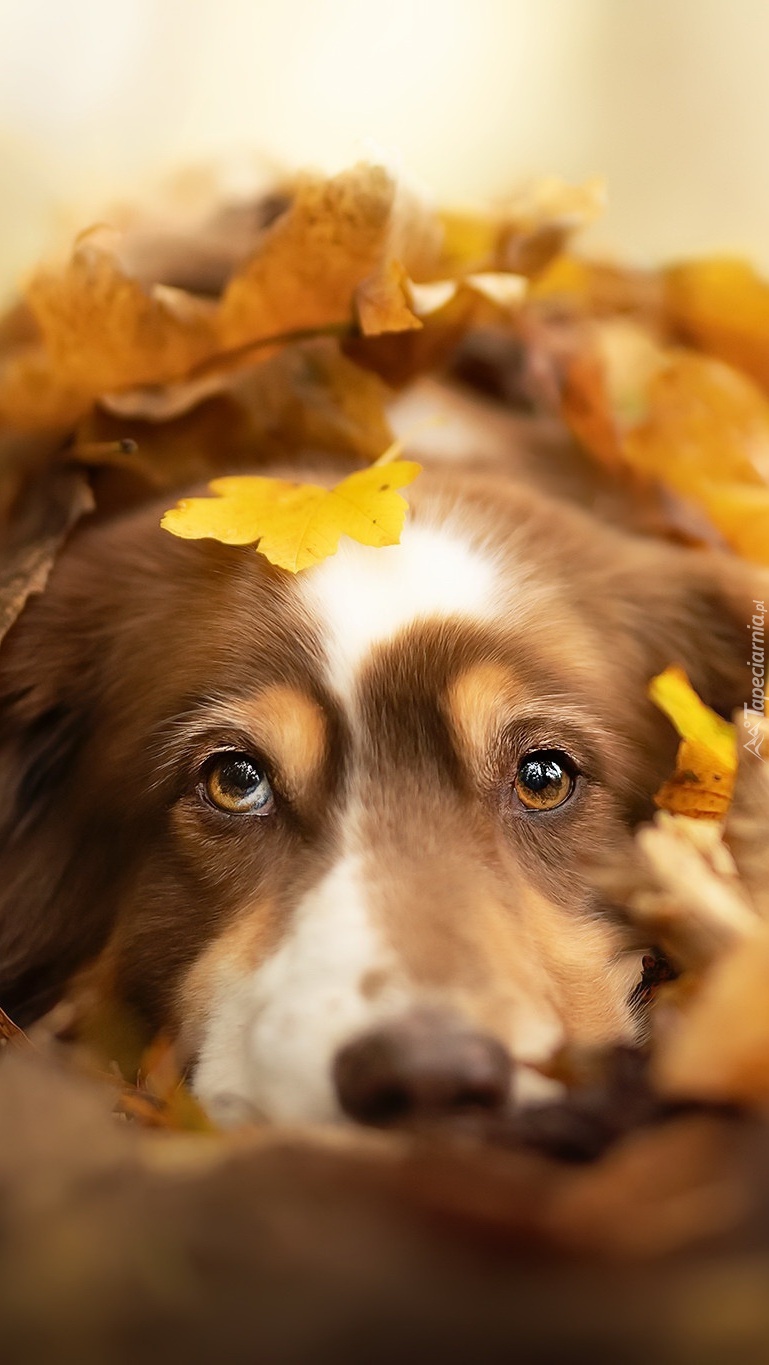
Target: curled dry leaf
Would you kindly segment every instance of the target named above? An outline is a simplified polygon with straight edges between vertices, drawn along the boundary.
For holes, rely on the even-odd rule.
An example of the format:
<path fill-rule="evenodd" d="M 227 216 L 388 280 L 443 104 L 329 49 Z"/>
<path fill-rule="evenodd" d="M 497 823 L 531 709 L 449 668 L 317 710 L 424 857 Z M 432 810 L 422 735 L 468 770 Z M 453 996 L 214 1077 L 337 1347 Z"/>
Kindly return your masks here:
<path fill-rule="evenodd" d="M 758 563 L 769 564 L 769 401 L 748 377 L 709 357 L 662 346 L 636 322 L 612 321 L 592 325 L 589 342 L 567 365 L 563 397 L 563 416 L 585 448 L 608 465 L 625 465 L 645 479 L 654 479 L 702 510 L 733 549 Z"/>
<path fill-rule="evenodd" d="M 719 825 L 661 811 L 652 824 L 641 828 L 636 838 L 638 858 L 629 887 L 629 902 L 634 923 L 643 933 L 647 942 L 658 944 L 678 967 L 699 972 L 710 966 L 728 947 L 758 934 L 760 920 L 741 882 Z"/>
<path fill-rule="evenodd" d="M 60 463 L 28 487 L 20 504 L 16 507 L 12 531 L 3 541 L 0 568 L 0 642 L 16 620 L 30 597 L 43 590 L 58 553 L 79 519 L 93 508 L 93 499 L 87 475 L 82 469 Z"/>
<path fill-rule="evenodd" d="M 405 269 L 399 261 L 391 259 L 381 269 L 358 286 L 355 296 L 359 328 L 365 337 L 420 329 L 423 325 L 413 308 L 410 299 L 409 278 Z"/>
<path fill-rule="evenodd" d="M 0 1007 L 0 1050 L 10 1044 L 23 1047 L 30 1045 L 26 1035 L 9 1017 Z"/>
<path fill-rule="evenodd" d="M 372 461 L 393 440 L 386 409 L 391 392 L 378 377 L 345 357 L 333 342 L 326 338 L 286 347 L 262 365 L 234 378 L 227 388 L 201 402 L 194 410 L 175 415 L 165 404 L 173 390 L 157 390 L 158 407 L 144 401 L 110 404 L 109 414 L 101 407 L 78 427 L 79 443 L 114 443 L 130 433 L 139 448 L 134 456 L 103 455 L 98 461 L 100 502 L 104 499 L 107 481 L 114 485 L 116 471 L 120 471 L 122 496 L 127 497 L 126 480 L 136 492 L 159 491 L 202 483 L 224 472 L 254 471 L 266 465 L 285 462 L 297 469 L 317 463 L 318 453 L 337 456 L 351 466 Z"/>
<path fill-rule="evenodd" d="M 67 269 L 61 273 L 45 269 L 32 280 L 26 297 L 38 325 L 54 375 L 86 393 L 97 394 L 119 388 L 183 375 L 212 350 L 216 336 L 211 302 L 161 284 L 144 288 L 123 271 L 118 251 L 119 235 L 106 228 L 97 228 L 79 237 Z"/>
<path fill-rule="evenodd" d="M 380 266 L 391 233 L 395 183 L 382 168 L 362 166 L 329 180 L 308 177 L 298 183 L 290 204 L 260 236 L 254 254 L 231 276 L 218 302 L 132 277 L 121 262 L 119 237 L 100 228 L 80 238 L 65 269 L 40 271 L 29 286 L 28 301 L 39 330 L 39 342 L 9 356 L 0 390 L 0 412 L 9 423 L 37 425 L 31 394 L 37 384 L 47 395 L 45 418 L 69 421 L 85 412 L 100 395 L 147 385 L 156 388 L 197 375 L 203 367 L 224 371 L 243 362 L 242 349 L 259 348 L 267 356 L 271 340 L 289 334 L 352 325 L 355 289 Z"/>
<path fill-rule="evenodd" d="M 758 753 L 745 747 L 752 737 L 747 719 L 738 717 L 739 759 L 733 804 L 725 827 L 663 812 L 637 835 L 637 864 L 627 883 L 625 902 L 638 930 L 660 946 L 683 971 L 684 991 L 678 982 L 672 993 L 663 988 L 655 1024 L 656 1045 L 652 1055 L 652 1078 L 662 1094 L 708 1101 L 765 1104 L 769 1101 L 769 937 L 766 836 L 769 819 L 769 769 Z M 769 736 L 769 722 L 761 718 L 752 722 L 762 738 Z"/>
<path fill-rule="evenodd" d="M 369 546 L 385 547 L 399 542 L 408 503 L 396 490 L 413 482 L 422 467 L 413 462 L 397 461 L 353 473 L 331 489 L 283 480 L 244 476 L 214 480 L 209 487 L 215 497 L 185 499 L 163 516 L 162 527 L 178 537 L 189 539 L 212 538 L 231 545 L 251 545 L 276 566 L 295 574 L 335 553 L 343 534 Z"/>
<path fill-rule="evenodd" d="M 167 385 L 174 391 L 165 401 L 178 413 L 212 392 L 231 371 L 253 366 L 290 341 L 319 334 L 379 337 L 420 330 L 422 324 L 410 292 L 432 283 L 445 287 L 445 302 L 468 289 L 476 307 L 462 299 L 462 327 L 466 327 L 482 302 L 506 309 L 516 305 L 524 288 L 523 277 L 557 253 L 566 237 L 597 211 L 599 197 L 594 188 L 547 184 L 501 213 L 468 216 L 461 230 L 377 166 L 361 165 L 330 179 L 305 175 L 277 196 L 275 213 L 263 215 L 246 258 L 234 256 L 229 271 L 218 272 L 219 295 L 205 297 L 165 281 L 187 276 L 174 270 L 167 250 L 157 258 L 164 280 L 148 276 L 147 251 L 136 252 L 137 227 L 127 238 L 101 226 L 81 235 L 65 267 L 41 269 L 29 285 L 27 305 L 32 326 L 21 336 L 6 336 L 0 382 L 0 420 L 26 430 L 77 421 L 105 394 L 114 402 L 132 391 L 134 414 L 156 416 Z M 430 354 L 435 354 L 438 336 L 449 346 L 456 332 L 441 319 Z M 424 352 L 416 349 L 412 360 L 421 363 Z"/>
<path fill-rule="evenodd" d="M 469 271 L 502 271 L 529 276 L 536 276 L 559 254 L 572 235 L 595 220 L 603 210 L 605 203 L 605 185 L 599 177 L 577 185 L 572 185 L 552 176 L 534 181 L 509 198 L 495 213 L 446 209 L 441 215 L 444 231 L 443 263 L 447 277 Z"/>

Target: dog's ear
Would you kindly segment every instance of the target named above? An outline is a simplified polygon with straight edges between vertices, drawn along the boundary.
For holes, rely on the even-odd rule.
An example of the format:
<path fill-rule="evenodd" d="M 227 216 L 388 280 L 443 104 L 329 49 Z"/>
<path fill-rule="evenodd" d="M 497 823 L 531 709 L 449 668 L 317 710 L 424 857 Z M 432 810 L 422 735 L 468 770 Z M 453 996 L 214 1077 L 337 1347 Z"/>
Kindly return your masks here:
<path fill-rule="evenodd" d="M 0 650 L 0 1005 L 21 1023 L 28 1022 L 54 1003 L 70 974 L 100 946 L 100 908 L 86 892 L 86 869 L 92 866 L 92 850 L 83 847 L 82 794 L 78 789 L 78 755 L 88 734 L 88 707 L 74 637 L 65 618 L 56 619 L 55 603 L 35 599 L 9 633 Z"/>
<path fill-rule="evenodd" d="M 644 547 L 611 575 L 608 591 L 613 594 L 611 610 L 624 616 L 623 625 L 642 652 L 644 668 L 650 677 L 672 664 L 682 665 L 703 701 L 727 719 L 746 704 L 750 705 L 754 690 L 753 654 L 754 634 L 758 629 L 763 642 L 763 620 L 769 597 L 769 570 L 717 551 L 681 549 L 657 545 Z"/>

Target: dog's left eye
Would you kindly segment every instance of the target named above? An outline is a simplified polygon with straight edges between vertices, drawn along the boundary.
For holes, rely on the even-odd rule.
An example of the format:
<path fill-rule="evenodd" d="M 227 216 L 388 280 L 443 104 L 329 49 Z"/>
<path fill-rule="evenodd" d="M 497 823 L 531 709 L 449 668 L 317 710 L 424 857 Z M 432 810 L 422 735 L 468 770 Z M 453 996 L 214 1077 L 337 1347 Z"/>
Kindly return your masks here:
<path fill-rule="evenodd" d="M 525 755 L 518 768 L 514 785 L 516 795 L 523 806 L 529 811 L 542 811 L 555 809 L 566 802 L 574 790 L 577 772 L 575 765 L 568 755 L 558 750 L 536 750 Z"/>
<path fill-rule="evenodd" d="M 274 806 L 273 792 L 267 776 L 257 760 L 248 753 L 228 751 L 216 755 L 207 762 L 202 773 L 202 787 L 206 797 L 218 809 L 231 814 L 248 814 L 264 816 L 270 814 Z"/>

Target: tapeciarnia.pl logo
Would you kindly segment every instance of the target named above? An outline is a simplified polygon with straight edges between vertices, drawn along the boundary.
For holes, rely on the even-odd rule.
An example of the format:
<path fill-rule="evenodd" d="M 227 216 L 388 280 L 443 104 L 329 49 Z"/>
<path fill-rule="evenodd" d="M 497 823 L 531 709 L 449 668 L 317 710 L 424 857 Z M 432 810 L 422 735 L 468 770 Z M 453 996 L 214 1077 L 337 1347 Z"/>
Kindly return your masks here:
<path fill-rule="evenodd" d="M 757 718 L 762 718 L 765 714 L 766 688 L 765 614 L 765 605 L 763 601 L 754 599 L 753 604 L 755 610 L 747 629 L 751 632 L 750 657 L 747 661 L 751 669 L 751 690 L 750 701 L 744 703 L 744 716 L 749 737 L 745 744 L 745 748 L 760 757 L 765 757 L 760 753 L 764 737 L 761 732 Z"/>

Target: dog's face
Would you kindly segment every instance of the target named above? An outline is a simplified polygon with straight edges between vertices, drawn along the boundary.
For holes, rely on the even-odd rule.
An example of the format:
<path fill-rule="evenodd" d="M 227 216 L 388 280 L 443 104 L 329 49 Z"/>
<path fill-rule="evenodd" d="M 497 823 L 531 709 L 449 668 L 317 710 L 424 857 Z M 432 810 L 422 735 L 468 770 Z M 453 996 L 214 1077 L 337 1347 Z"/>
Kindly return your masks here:
<path fill-rule="evenodd" d="M 676 737 L 644 696 L 648 678 L 672 660 L 684 662 L 705 699 L 726 712 L 747 695 L 742 644 L 752 594 L 749 572 L 726 560 L 621 537 L 572 510 L 500 481 L 426 473 L 416 487 L 402 545 L 381 551 L 344 543 L 337 556 L 295 578 L 273 569 L 251 550 L 176 541 L 159 530 L 157 508 L 81 533 L 61 558 L 48 591 L 31 605 L 4 650 L 0 884 L 0 1003 L 25 1018 L 46 1006 L 75 968 L 96 957 L 92 981 L 126 1005 L 149 1031 L 175 1032 L 192 1062 L 197 1092 L 218 1118 L 329 1119 L 341 1115 L 382 1122 L 410 1111 L 499 1106 L 528 1094 L 536 1065 L 568 1040 L 590 1042 L 632 1036 L 635 1025 L 628 1002 L 639 964 L 591 883 L 594 866 L 651 809 L 650 797 L 672 765 Z"/>

